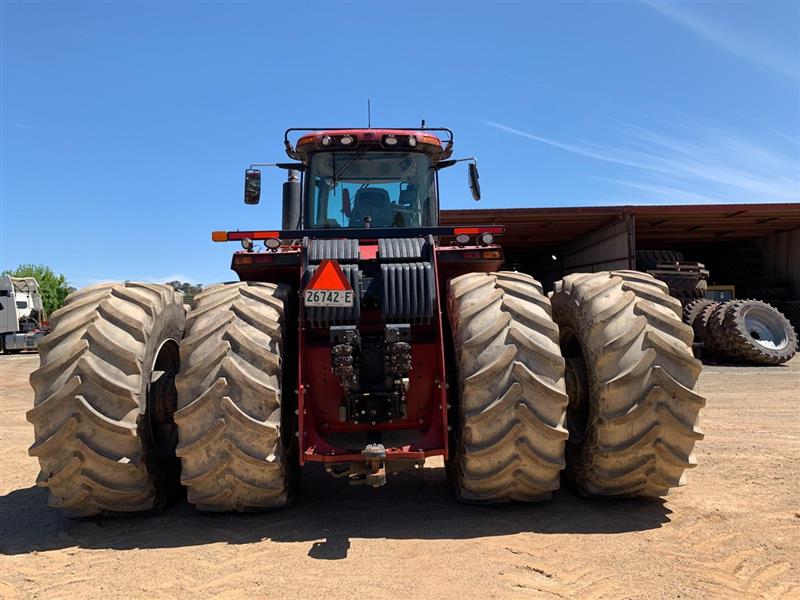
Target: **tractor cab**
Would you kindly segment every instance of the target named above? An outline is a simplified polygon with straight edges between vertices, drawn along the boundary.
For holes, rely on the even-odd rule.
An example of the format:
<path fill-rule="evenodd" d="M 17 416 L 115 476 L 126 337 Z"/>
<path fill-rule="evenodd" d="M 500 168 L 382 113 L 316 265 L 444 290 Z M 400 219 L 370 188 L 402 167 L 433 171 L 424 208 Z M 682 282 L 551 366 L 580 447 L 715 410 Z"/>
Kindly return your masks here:
<path fill-rule="evenodd" d="M 285 142 L 286 153 L 298 163 L 280 163 L 272 165 L 289 170 L 289 180 L 284 187 L 283 229 L 312 229 L 426 228 L 438 226 L 438 171 L 462 161 L 448 160 L 452 153 L 452 133 L 446 129 L 327 129 L 302 135 L 294 146 L 289 139 L 290 133 L 308 131 L 304 129 L 291 129 L 286 131 Z M 246 174 L 245 203 L 257 204 L 260 191 L 260 165 L 252 165 Z M 470 162 L 470 188 L 476 201 L 481 196 L 474 159 L 463 159 Z M 444 133 L 444 142 L 431 131 Z"/>
<path fill-rule="evenodd" d="M 391 227 L 428 227 L 438 225 L 437 166 L 445 156 L 450 156 L 452 137 L 446 150 L 437 136 L 413 130 L 326 130 L 305 135 L 298 140 L 296 149 L 288 153 L 300 159 L 306 167 L 305 188 L 303 192 L 303 229 Z"/>

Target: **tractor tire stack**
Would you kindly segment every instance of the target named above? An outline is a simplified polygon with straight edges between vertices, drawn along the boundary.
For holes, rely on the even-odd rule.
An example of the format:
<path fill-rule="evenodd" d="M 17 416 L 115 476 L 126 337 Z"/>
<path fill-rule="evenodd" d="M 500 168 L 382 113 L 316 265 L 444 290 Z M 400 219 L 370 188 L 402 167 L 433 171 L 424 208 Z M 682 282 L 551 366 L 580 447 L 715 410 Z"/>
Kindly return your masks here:
<path fill-rule="evenodd" d="M 680 252 L 667 250 L 645 250 L 637 252 L 637 267 L 667 284 L 671 296 L 678 299 L 685 306 L 698 299 L 704 298 L 708 289 L 707 278 L 709 273 L 704 264 L 695 262 L 686 262 Z"/>
<path fill-rule="evenodd" d="M 640 250 L 636 252 L 636 263 L 638 271 L 645 271 L 657 268 L 659 264 L 672 264 L 684 261 L 682 252 L 671 250 Z"/>
<path fill-rule="evenodd" d="M 668 284 L 670 295 L 680 300 L 685 306 L 695 300 L 705 298 L 708 287 L 706 279 L 698 279 L 683 277 L 660 276 L 658 278 Z"/>
<path fill-rule="evenodd" d="M 686 324 L 693 326 L 695 322 L 708 308 L 710 306 L 720 304 L 712 300 L 705 298 L 699 298 L 683 305 L 683 319 Z"/>
<path fill-rule="evenodd" d="M 790 281 L 785 279 L 761 277 L 750 280 L 749 291 L 749 297 L 774 305 L 781 303 L 789 299 L 792 295 L 792 285 Z"/>
<path fill-rule="evenodd" d="M 736 300 L 720 303 L 704 299 L 699 299 L 684 306 L 684 321 L 695 330 L 695 340 L 703 345 L 706 355 L 719 359 L 733 362 L 767 366 L 784 364 L 796 354 L 798 347 L 797 334 L 791 322 L 779 310 L 767 303 L 757 300 Z"/>

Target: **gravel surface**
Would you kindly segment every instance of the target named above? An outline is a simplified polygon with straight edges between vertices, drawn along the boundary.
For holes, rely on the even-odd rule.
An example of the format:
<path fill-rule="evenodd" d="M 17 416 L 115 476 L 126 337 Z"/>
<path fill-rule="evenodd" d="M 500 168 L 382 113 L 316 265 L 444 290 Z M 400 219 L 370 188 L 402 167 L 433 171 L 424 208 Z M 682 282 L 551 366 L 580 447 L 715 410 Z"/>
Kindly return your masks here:
<path fill-rule="evenodd" d="M 662 501 L 590 501 L 563 490 L 542 504 L 477 507 L 457 505 L 449 493 L 441 460 L 421 471 L 398 476 L 382 489 L 351 487 L 316 470 L 305 470 L 301 494 L 291 509 L 267 514 L 205 515 L 182 502 L 160 513 L 127 518 L 72 521 L 47 506 L 47 491 L 35 486 L 39 464 L 26 453 L 34 432 L 24 417 L 34 398 L 27 378 L 38 363 L 37 355 L 0 356 L 0 598 L 143 598 L 384 598 L 648 598 L 800 598 L 800 356 L 782 367 L 762 368 L 706 366 L 699 385 L 708 402 L 700 418 L 706 437 L 695 448 L 699 466 L 688 473 L 688 484 Z"/>

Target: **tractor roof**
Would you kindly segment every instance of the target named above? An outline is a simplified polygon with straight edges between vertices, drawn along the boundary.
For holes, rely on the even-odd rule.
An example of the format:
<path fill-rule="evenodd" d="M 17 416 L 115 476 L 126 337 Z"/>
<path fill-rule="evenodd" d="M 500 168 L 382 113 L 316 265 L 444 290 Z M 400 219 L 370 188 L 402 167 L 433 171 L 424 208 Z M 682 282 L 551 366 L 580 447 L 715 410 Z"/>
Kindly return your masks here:
<path fill-rule="evenodd" d="M 450 130 L 442 128 L 431 129 L 425 128 L 412 129 L 406 128 L 327 128 L 318 130 L 308 129 L 291 129 L 286 131 L 285 142 L 288 156 L 306 162 L 315 152 L 346 151 L 353 149 L 363 149 L 367 145 L 370 150 L 385 151 L 423 152 L 431 156 L 434 161 L 444 160 L 451 155 L 453 142 Z M 303 131 L 307 132 L 299 138 L 294 149 L 288 139 L 289 132 Z M 447 138 L 443 144 L 439 136 L 431 133 L 433 131 L 446 133 Z"/>

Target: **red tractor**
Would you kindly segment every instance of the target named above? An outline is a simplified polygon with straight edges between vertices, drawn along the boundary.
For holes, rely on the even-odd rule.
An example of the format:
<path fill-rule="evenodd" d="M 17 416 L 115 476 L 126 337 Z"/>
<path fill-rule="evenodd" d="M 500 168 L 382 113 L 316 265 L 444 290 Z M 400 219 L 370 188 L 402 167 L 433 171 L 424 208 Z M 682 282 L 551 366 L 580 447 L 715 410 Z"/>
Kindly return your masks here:
<path fill-rule="evenodd" d="M 703 400 L 694 390 L 701 366 L 691 353 L 692 329 L 681 322 L 681 304 L 669 296 L 666 285 L 643 273 L 623 271 L 567 275 L 548 297 L 530 274 L 503 270 L 503 251 L 494 241 L 502 226 L 440 227 L 438 172 L 461 161 L 452 160 L 452 131 L 422 127 L 415 129 L 288 129 L 283 143 L 292 162 L 271 165 L 289 171 L 283 190 L 282 229 L 213 232 L 212 240 L 241 242 L 231 264 L 240 281 L 206 287 L 187 308 L 169 286 L 131 283 L 98 285 L 75 292 L 52 318 L 53 333 L 40 345 L 41 367 L 30 377 L 37 396 L 29 416 L 37 436 L 30 451 L 42 464 L 38 483 L 51 489 L 50 503 L 78 516 L 152 509 L 180 483 L 188 489 L 188 500 L 204 511 L 248 510 L 288 506 L 301 466 L 321 462 L 328 473 L 359 485 L 382 486 L 397 471 L 421 468 L 428 457 L 443 456 L 456 497 L 467 502 L 533 501 L 548 498 L 564 474 L 583 495 L 658 496 L 683 483 L 683 470 L 694 465 L 693 445 L 702 435 L 696 425 Z M 259 203 L 261 173 L 252 166 L 245 174 L 245 203 Z M 472 196 L 481 196 L 475 160 L 468 159 Z"/>

